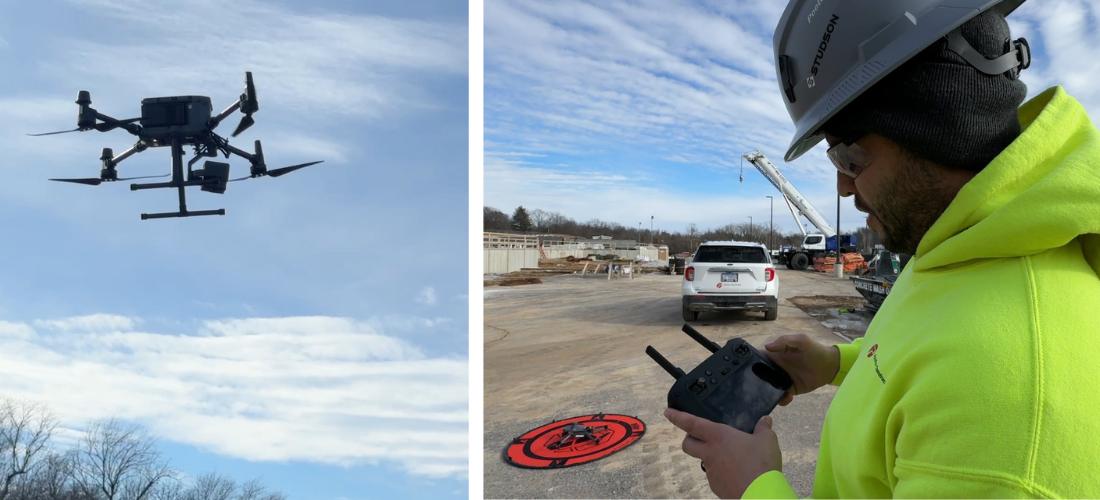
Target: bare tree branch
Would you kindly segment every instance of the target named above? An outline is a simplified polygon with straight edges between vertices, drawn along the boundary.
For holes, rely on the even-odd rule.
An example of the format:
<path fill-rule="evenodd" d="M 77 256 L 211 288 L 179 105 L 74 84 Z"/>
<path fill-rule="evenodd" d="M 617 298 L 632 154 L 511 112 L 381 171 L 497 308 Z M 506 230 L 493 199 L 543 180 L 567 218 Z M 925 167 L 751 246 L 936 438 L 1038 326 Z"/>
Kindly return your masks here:
<path fill-rule="evenodd" d="M 89 428 L 77 451 L 74 479 L 84 494 L 109 500 L 146 500 L 159 482 L 172 476 L 173 472 L 162 459 L 155 447 L 153 439 L 136 426 L 127 425 L 115 420 L 94 423 Z"/>
<path fill-rule="evenodd" d="M 154 439 L 141 428 L 114 420 L 95 422 L 87 428 L 82 439 L 67 453 L 50 448 L 50 440 L 57 427 L 57 421 L 44 405 L 0 399 L 0 500 L 287 500 L 284 494 L 268 492 L 258 479 L 238 484 L 231 478 L 215 473 L 201 475 L 189 485 L 176 477 L 176 473 L 158 451 Z"/>
<path fill-rule="evenodd" d="M 9 495 L 16 480 L 30 471 L 35 459 L 47 445 L 56 425 L 55 419 L 43 405 L 32 403 L 19 403 L 5 399 L 0 401 L 0 453 L 3 457 L 3 467 L 0 471 L 0 500 L 5 500 Z"/>
<path fill-rule="evenodd" d="M 226 477 L 216 473 L 207 473 L 197 478 L 192 488 L 188 490 L 184 497 L 185 500 L 233 500 L 234 495 L 237 491 L 237 487 L 234 481 Z"/>

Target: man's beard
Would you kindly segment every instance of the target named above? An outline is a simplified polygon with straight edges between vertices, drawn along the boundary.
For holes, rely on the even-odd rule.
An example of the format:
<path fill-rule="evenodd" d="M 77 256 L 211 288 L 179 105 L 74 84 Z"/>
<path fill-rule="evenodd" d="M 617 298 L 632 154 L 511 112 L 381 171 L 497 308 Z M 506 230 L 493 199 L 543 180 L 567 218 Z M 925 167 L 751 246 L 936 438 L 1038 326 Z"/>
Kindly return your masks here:
<path fill-rule="evenodd" d="M 882 229 L 879 235 L 883 240 L 884 247 L 893 252 L 915 255 L 919 244 L 925 234 L 945 210 L 954 197 L 954 193 L 947 193 L 939 182 L 939 177 L 921 160 L 909 155 L 903 155 L 903 160 L 898 173 L 890 183 L 886 185 L 871 207 L 872 213 L 880 222 Z"/>

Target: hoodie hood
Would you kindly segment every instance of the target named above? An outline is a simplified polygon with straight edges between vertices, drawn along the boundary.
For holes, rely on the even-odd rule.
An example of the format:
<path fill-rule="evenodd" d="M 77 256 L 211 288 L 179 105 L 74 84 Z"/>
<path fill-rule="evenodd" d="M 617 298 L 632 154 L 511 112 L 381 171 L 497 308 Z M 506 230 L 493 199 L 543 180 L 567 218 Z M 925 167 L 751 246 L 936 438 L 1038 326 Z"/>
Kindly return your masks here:
<path fill-rule="evenodd" d="M 964 186 L 945 211 L 922 238 L 914 257 L 915 271 L 924 271 L 978 259 L 1028 256 L 1063 246 L 1080 237 L 1085 259 L 1100 277 L 1100 133 L 1092 123 L 1081 104 L 1058 86 L 1044 92 L 1022 106 L 1019 111 L 1022 133 L 987 166 Z"/>

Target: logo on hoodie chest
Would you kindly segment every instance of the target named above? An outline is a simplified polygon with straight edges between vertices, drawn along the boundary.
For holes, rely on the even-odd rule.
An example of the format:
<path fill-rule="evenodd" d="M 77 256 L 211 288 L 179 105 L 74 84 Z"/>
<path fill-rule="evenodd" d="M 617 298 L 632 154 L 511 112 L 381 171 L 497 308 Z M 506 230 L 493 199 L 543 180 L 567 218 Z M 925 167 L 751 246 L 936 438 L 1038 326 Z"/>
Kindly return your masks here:
<path fill-rule="evenodd" d="M 874 365 L 875 371 L 880 381 L 884 384 L 887 382 L 880 368 L 877 354 L 878 348 L 878 344 L 876 343 L 870 347 L 867 353 L 867 357 L 872 359 Z"/>

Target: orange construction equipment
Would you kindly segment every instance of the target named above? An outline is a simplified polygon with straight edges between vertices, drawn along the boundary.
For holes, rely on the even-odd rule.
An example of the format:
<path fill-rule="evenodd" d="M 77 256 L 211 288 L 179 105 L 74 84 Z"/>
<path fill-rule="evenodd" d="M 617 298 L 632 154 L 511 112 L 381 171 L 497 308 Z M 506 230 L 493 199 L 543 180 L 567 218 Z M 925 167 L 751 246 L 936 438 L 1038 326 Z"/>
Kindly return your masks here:
<path fill-rule="evenodd" d="M 843 253 L 841 256 L 844 273 L 850 273 L 867 268 L 864 259 L 860 253 Z M 833 272 L 836 262 L 836 258 L 832 256 L 814 258 L 813 266 L 815 271 L 822 272 Z"/>

